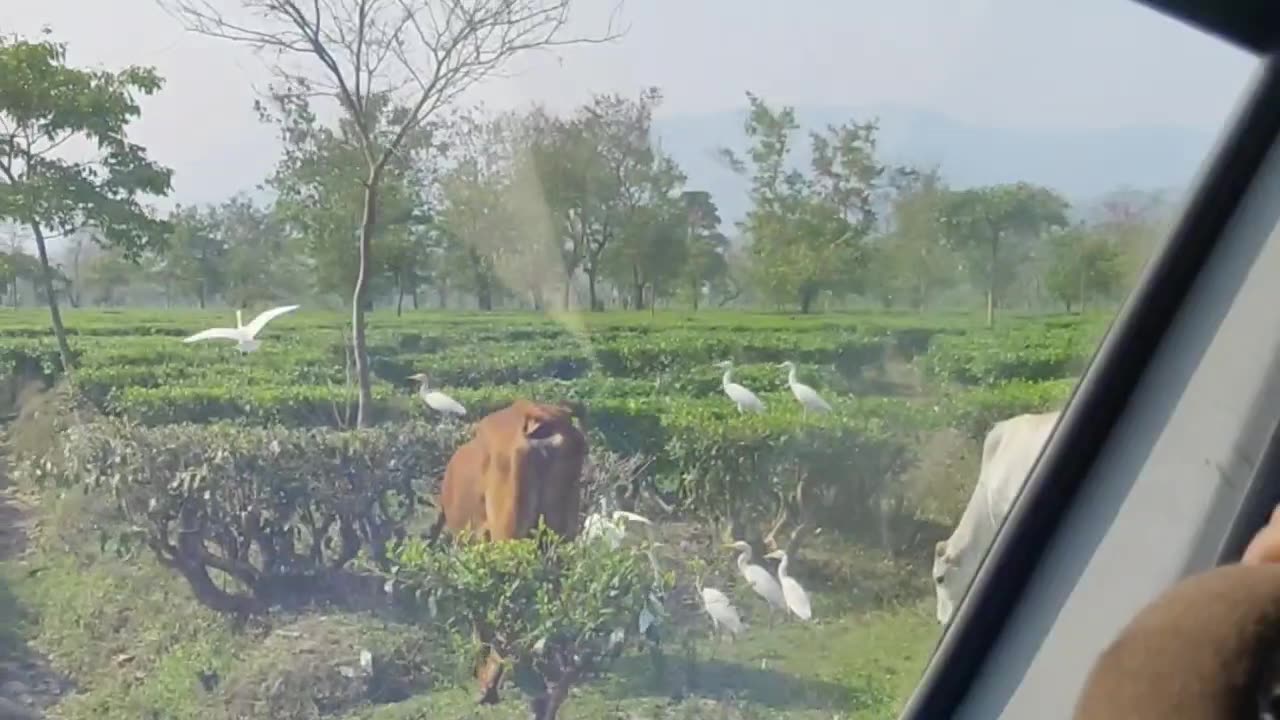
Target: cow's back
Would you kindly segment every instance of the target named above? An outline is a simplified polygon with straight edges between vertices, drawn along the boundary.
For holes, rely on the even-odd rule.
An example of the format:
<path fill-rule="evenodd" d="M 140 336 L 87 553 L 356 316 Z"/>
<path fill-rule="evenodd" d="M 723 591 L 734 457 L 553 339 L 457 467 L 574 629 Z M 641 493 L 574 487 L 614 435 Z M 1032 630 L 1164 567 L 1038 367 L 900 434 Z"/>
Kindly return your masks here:
<path fill-rule="evenodd" d="M 550 529 L 567 538 L 576 537 L 580 479 L 586 452 L 586 438 L 572 422 L 573 414 L 564 408 L 518 399 L 508 406 L 492 413 L 478 423 L 474 441 L 480 446 L 483 455 L 481 484 L 484 488 L 487 525 L 491 539 L 498 540 L 526 537 L 542 518 Z"/>
<path fill-rule="evenodd" d="M 1031 469 L 1060 416 L 1060 412 L 1025 414 L 997 422 L 984 438 L 982 460 L 979 476 L 966 507 L 949 538 L 938 545 L 934 566 L 939 621 L 944 622 L 966 591 L 1005 517 L 1024 486 Z"/>
<path fill-rule="evenodd" d="M 440 492 L 440 512 L 444 513 L 445 526 L 453 534 L 468 528 L 481 532 L 485 530 L 487 525 L 484 503 L 484 490 L 482 480 L 484 471 L 485 455 L 483 446 L 473 438 L 458 447 L 447 463 Z"/>

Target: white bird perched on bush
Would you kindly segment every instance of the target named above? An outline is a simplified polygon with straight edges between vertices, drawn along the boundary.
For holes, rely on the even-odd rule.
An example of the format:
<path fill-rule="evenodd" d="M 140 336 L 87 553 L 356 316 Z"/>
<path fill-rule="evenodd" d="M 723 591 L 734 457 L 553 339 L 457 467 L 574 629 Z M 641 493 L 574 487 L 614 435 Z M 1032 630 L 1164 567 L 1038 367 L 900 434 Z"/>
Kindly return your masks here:
<path fill-rule="evenodd" d="M 727 360 L 716 363 L 716 367 L 724 368 L 725 370 L 722 381 L 723 390 L 737 406 L 740 412 L 750 411 L 759 413 L 765 411 L 765 405 L 755 394 L 740 384 L 732 382 L 731 377 L 733 368 L 732 362 Z"/>
<path fill-rule="evenodd" d="M 810 620 L 812 616 L 810 600 L 806 591 L 798 581 L 787 573 L 788 556 L 785 550 L 778 549 L 768 554 L 764 557 L 779 559 L 778 574 L 778 579 L 784 594 L 787 607 L 799 618 L 806 621 Z"/>
<path fill-rule="evenodd" d="M 236 341 L 237 349 L 242 353 L 253 352 L 260 347 L 261 341 L 255 340 L 256 336 L 268 322 L 280 315 L 296 310 L 300 305 L 289 305 L 272 308 L 259 314 L 247 325 L 243 325 L 241 310 L 236 309 L 236 328 L 211 328 L 185 338 L 182 342 L 187 343 L 213 339 L 222 339 Z"/>
<path fill-rule="evenodd" d="M 637 514 L 621 510 L 616 510 L 609 514 L 603 511 L 591 513 L 585 520 L 582 534 L 587 540 L 604 539 L 613 550 L 619 548 L 625 536 L 625 521 L 636 522 L 646 525 L 652 525 L 651 521 L 644 517 Z"/>
<path fill-rule="evenodd" d="M 807 414 L 807 411 L 824 412 L 830 412 L 832 408 L 813 388 L 797 381 L 797 369 L 795 363 L 789 360 L 782 363 L 778 367 L 788 369 L 789 371 L 787 382 L 793 394 L 802 405 L 802 414 Z"/>
<path fill-rule="evenodd" d="M 421 373 L 411 375 L 408 379 L 420 382 L 419 396 L 423 399 L 427 406 L 440 413 L 462 417 L 466 415 L 465 407 L 449 396 L 439 391 L 429 390 L 427 374 Z"/>
<path fill-rule="evenodd" d="M 748 582 L 754 591 L 768 602 L 770 608 L 769 617 L 771 625 L 774 610 L 786 610 L 786 601 L 783 589 L 779 583 L 767 569 L 760 565 L 751 563 L 752 553 L 750 545 L 743 541 L 736 541 L 725 546 L 740 551 L 737 561 L 738 568 L 743 576 Z"/>

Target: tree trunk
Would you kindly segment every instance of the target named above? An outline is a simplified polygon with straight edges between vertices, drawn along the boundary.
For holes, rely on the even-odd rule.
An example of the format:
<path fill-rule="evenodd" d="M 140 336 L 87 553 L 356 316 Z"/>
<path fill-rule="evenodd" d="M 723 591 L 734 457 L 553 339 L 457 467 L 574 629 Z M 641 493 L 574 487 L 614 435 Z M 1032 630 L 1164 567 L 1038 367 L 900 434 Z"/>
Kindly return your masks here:
<path fill-rule="evenodd" d="M 29 224 L 36 244 L 41 268 L 40 280 L 45 293 L 51 316 L 51 322 L 59 349 L 60 358 L 64 373 L 70 373 L 73 368 L 71 353 L 59 309 L 53 282 L 53 273 L 49 263 L 45 239 L 42 229 L 37 221 Z"/>
<path fill-rule="evenodd" d="M 701 290 L 700 282 L 696 280 L 691 285 L 692 310 L 695 312 L 699 309 L 699 305 Z"/>
<path fill-rule="evenodd" d="M 365 304 L 371 266 L 371 245 L 376 219 L 376 210 L 378 177 L 371 175 L 365 185 L 363 214 L 359 237 L 359 263 L 352 304 L 353 350 L 358 389 L 358 398 L 356 426 L 360 428 L 368 427 L 371 422 L 372 402 L 369 361 L 366 347 Z"/>
<path fill-rule="evenodd" d="M 801 314 L 810 314 L 813 304 L 817 297 L 817 288 L 806 287 L 801 289 L 800 302 L 800 310 Z"/>
<path fill-rule="evenodd" d="M 561 677 L 551 684 L 549 691 L 542 699 L 540 711 L 536 720 L 557 720 L 559 710 L 567 699 L 571 689 L 577 679 L 579 672 L 576 668 L 564 672 Z"/>
<path fill-rule="evenodd" d="M 993 328 L 995 322 L 997 270 L 998 248 L 998 237 L 993 237 L 991 241 L 987 292 L 986 297 L 987 302 L 986 307 L 986 323 L 988 328 Z"/>
<path fill-rule="evenodd" d="M 566 276 L 563 288 L 562 303 L 561 311 L 567 312 L 570 308 L 572 281 L 572 273 Z"/>
<path fill-rule="evenodd" d="M 396 316 L 401 317 L 404 301 L 405 291 L 402 274 L 397 273 L 397 293 Z"/>
<path fill-rule="evenodd" d="M 1079 276 L 1078 284 L 1079 302 L 1079 306 L 1081 314 L 1084 314 L 1086 292 L 1085 277 L 1085 273 L 1082 267 Z"/>
<path fill-rule="evenodd" d="M 595 312 L 604 310 L 597 296 L 596 279 L 596 272 L 594 267 L 586 271 L 588 282 L 588 296 L 590 311 Z"/>
<path fill-rule="evenodd" d="M 633 264 L 632 271 L 633 276 L 632 279 L 633 289 L 632 287 L 634 309 L 641 310 L 645 308 L 645 293 L 644 295 L 645 283 L 642 281 L 638 267 Z"/>

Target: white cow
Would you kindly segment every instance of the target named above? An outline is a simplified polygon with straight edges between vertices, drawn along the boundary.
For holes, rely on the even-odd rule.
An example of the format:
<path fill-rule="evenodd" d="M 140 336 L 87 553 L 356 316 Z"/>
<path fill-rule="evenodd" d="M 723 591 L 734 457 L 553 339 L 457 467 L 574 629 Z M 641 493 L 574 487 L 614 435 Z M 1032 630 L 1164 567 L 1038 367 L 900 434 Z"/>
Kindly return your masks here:
<path fill-rule="evenodd" d="M 1021 415 L 997 422 L 985 437 L 979 477 L 970 499 L 951 536 L 936 545 L 933 569 L 937 605 L 936 612 L 938 622 L 944 624 L 949 620 L 959 602 L 963 597 L 999 527 L 1025 482 L 1035 461 L 1059 418 L 1060 412 Z"/>

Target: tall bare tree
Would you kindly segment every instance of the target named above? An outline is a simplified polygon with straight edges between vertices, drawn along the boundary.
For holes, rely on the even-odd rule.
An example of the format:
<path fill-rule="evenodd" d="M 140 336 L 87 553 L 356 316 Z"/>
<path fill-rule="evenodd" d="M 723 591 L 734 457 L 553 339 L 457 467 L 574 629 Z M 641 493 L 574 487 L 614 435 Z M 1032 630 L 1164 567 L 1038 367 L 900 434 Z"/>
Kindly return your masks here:
<path fill-rule="evenodd" d="M 208 36 L 233 40 L 273 55 L 272 69 L 280 85 L 273 94 L 290 93 L 302 99 L 332 97 L 355 126 L 365 165 L 363 212 L 358 236 L 359 264 L 352 302 L 353 348 L 359 390 L 357 426 L 370 424 L 371 388 L 365 337 L 365 299 L 370 279 L 373 235 L 377 224 L 379 188 L 388 163 L 410 134 L 476 83 L 500 70 L 513 56 L 529 51 L 575 44 L 608 42 L 618 37 L 611 24 L 600 36 L 564 36 L 572 0 L 157 0 L 190 30 Z M 374 117 L 381 107 L 387 118 Z"/>

